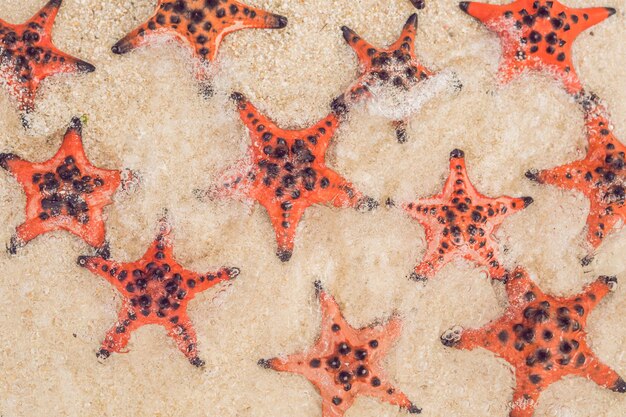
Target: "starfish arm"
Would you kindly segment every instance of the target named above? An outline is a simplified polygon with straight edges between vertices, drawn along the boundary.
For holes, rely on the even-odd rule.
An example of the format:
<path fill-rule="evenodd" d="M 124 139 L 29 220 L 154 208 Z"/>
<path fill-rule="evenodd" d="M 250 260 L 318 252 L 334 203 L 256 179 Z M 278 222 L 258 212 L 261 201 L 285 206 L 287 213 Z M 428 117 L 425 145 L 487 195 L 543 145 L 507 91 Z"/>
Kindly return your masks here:
<path fill-rule="evenodd" d="M 310 363 L 312 359 L 312 355 L 305 353 L 298 353 L 287 356 L 286 358 L 278 357 L 260 361 L 263 365 L 278 372 L 296 373 L 297 374 L 302 375 L 308 378 L 311 374 L 313 368 L 311 368 Z"/>
<path fill-rule="evenodd" d="M 606 296 L 617 288 L 617 278 L 613 276 L 600 276 L 597 280 L 586 286 L 581 293 L 573 297 L 576 303 L 577 315 L 582 316 L 581 320 L 586 320 L 589 314 L 597 305 Z"/>
<path fill-rule="evenodd" d="M 231 197 L 241 199 L 245 199 L 254 198 L 255 193 L 254 186 L 255 180 L 262 174 L 258 166 L 252 163 L 253 156 L 249 153 L 245 158 L 235 163 L 232 167 L 228 168 L 222 172 L 216 184 L 210 187 L 206 194 L 210 198 L 227 198 Z"/>
<path fill-rule="evenodd" d="M 594 8 L 571 9 L 571 12 L 576 14 L 578 16 L 578 20 L 576 24 L 572 26 L 572 37 L 575 38 L 575 36 L 591 27 L 600 23 L 616 13 L 616 9 L 609 7 L 592 7 Z"/>
<path fill-rule="evenodd" d="M 605 237 L 609 235 L 620 221 L 626 221 L 626 215 L 613 211 L 608 213 L 606 204 L 602 204 L 597 201 L 597 199 L 591 198 L 591 205 L 589 214 L 587 218 L 587 240 L 594 249 L 599 247 Z"/>
<path fill-rule="evenodd" d="M 262 138 L 264 131 L 268 132 L 284 132 L 273 121 L 264 115 L 249 101 L 241 93 L 233 93 L 232 97 L 237 103 L 238 110 L 242 121 L 249 131 L 252 142 L 252 148 L 253 154 L 263 154 L 263 150 L 265 144 Z"/>
<path fill-rule="evenodd" d="M 125 296 L 129 294 L 125 287 L 126 285 L 125 280 L 128 278 L 126 273 L 119 273 L 124 269 L 122 264 L 97 256 L 82 256 L 78 258 L 78 265 L 103 278 L 116 288 L 121 294 Z"/>
<path fill-rule="evenodd" d="M 313 147 L 313 153 L 317 160 L 324 160 L 326 152 L 335 133 L 339 127 L 339 118 L 335 113 L 331 113 L 302 134 Z"/>
<path fill-rule="evenodd" d="M 183 312 L 177 316 L 176 323 L 169 321 L 165 325 L 169 337 L 173 339 L 177 347 L 188 359 L 190 363 L 198 367 L 203 366 L 204 362 L 198 357 L 197 342 L 197 338 L 195 330 L 186 312 Z"/>
<path fill-rule="evenodd" d="M 346 411 L 351 407 L 354 402 L 353 396 L 346 396 L 346 398 L 342 400 L 340 404 L 335 405 L 332 400 L 333 397 L 329 395 L 322 395 L 322 417 L 343 417 Z"/>
<path fill-rule="evenodd" d="M 319 170 L 321 177 L 318 184 L 319 190 L 311 196 L 312 204 L 321 203 L 329 203 L 338 208 L 345 208 L 349 207 L 356 208 L 360 208 L 370 200 L 360 192 L 348 181 L 331 169 L 323 168 Z"/>
<path fill-rule="evenodd" d="M 95 71 L 95 66 L 81 59 L 74 57 L 51 46 L 43 59 L 46 61 L 46 65 L 40 66 L 36 76 L 39 81 L 49 76 L 61 73 L 90 73 Z"/>
<path fill-rule="evenodd" d="M 369 355 L 371 358 L 370 362 L 376 362 L 377 360 L 386 356 L 402 333 L 402 321 L 398 316 L 394 315 L 385 323 L 372 326 L 359 330 L 359 336 L 361 344 L 368 344 L 373 341 L 376 341 L 376 348 L 371 348 Z"/>
<path fill-rule="evenodd" d="M 291 257 L 294 247 L 297 228 L 307 206 L 305 203 L 300 203 L 288 205 L 284 204 L 280 204 L 276 201 L 269 201 L 262 199 L 261 204 L 265 207 L 267 211 L 274 229 L 277 243 L 277 256 L 284 262 L 288 261 Z M 289 210 L 284 209 L 289 208 Z"/>
<path fill-rule="evenodd" d="M 529 382 L 527 377 L 526 377 L 518 372 L 516 374 L 516 386 L 513 393 L 512 408 L 509 415 L 511 417 L 532 417 L 534 413 L 540 393 L 538 389 Z"/>
<path fill-rule="evenodd" d="M 346 338 L 350 339 L 355 336 L 355 333 L 351 326 L 346 322 L 336 301 L 332 296 L 318 286 L 316 286 L 319 300 L 322 318 L 321 323 L 321 333 L 317 343 L 327 343 L 337 338 L 333 329 L 334 326 L 339 326 Z M 320 346 L 316 346 L 316 348 L 321 348 Z M 338 338 L 336 342 L 340 342 Z"/>
<path fill-rule="evenodd" d="M 56 17 L 62 4 L 62 0 L 49 0 L 47 4 L 44 6 L 29 19 L 29 22 L 34 22 L 40 25 L 44 30 L 42 31 L 49 35 L 52 31 L 52 30 Z"/>
<path fill-rule="evenodd" d="M 375 398 L 383 402 L 398 406 L 409 411 L 412 414 L 418 414 L 422 411 L 413 404 L 409 398 L 402 392 L 398 390 L 390 383 L 385 381 L 384 383 L 376 387 L 369 385 L 364 386 L 361 390 L 360 394 Z M 382 373 L 375 373 L 380 377 L 382 377 Z"/>
<path fill-rule="evenodd" d="M 38 217 L 36 212 L 34 217 L 31 217 L 27 209 L 27 216 L 30 218 L 16 228 L 16 235 L 20 242 L 20 244 L 25 244 L 39 236 L 55 229 L 55 224 L 54 220 L 43 221 Z"/>
<path fill-rule="evenodd" d="M 470 194 L 477 193 L 469 178 L 464 157 L 465 156 L 463 150 L 455 149 L 450 153 L 449 170 L 449 174 L 443 189 L 443 193 L 437 197 L 446 199 L 451 196 L 456 192 L 462 189 L 464 193 Z"/>
<path fill-rule="evenodd" d="M 571 190 L 579 190 L 584 192 L 589 188 L 585 183 L 586 181 L 584 177 L 587 172 L 587 169 L 583 163 L 583 161 L 577 161 L 557 167 L 540 171 L 529 171 L 526 173 L 526 177 L 541 184 L 548 184 Z"/>
<path fill-rule="evenodd" d="M 343 36 L 348 44 L 355 52 L 361 66 L 361 72 L 363 73 L 367 71 L 371 65 L 371 55 L 379 50 L 368 42 L 347 26 L 342 27 Z"/>
<path fill-rule="evenodd" d="M 127 346 L 130 340 L 132 332 L 141 326 L 132 308 L 126 300 L 123 306 L 119 313 L 118 320 L 107 332 L 101 345 L 101 349 L 97 356 L 105 359 L 113 352 L 120 353 L 124 353 Z"/>
<path fill-rule="evenodd" d="M 126 54 L 142 46 L 146 43 L 149 34 L 153 32 L 152 28 L 156 29 L 156 23 L 158 12 L 156 12 L 146 21 L 134 29 L 121 39 L 114 44 L 111 49 L 114 54 Z M 184 38 L 174 30 L 168 27 L 160 27 L 155 33 L 162 35 L 167 35 L 180 41 Z"/>
<path fill-rule="evenodd" d="M 234 15 L 232 23 L 225 27 L 222 34 L 217 38 L 213 49 L 217 50 L 224 36 L 235 31 L 243 29 L 278 29 L 286 27 L 288 22 L 287 18 L 281 15 L 269 12 L 259 8 L 250 6 L 233 0 L 228 12 Z"/>
<path fill-rule="evenodd" d="M 598 385 L 604 388 L 607 388 L 615 392 L 622 393 L 626 393 L 626 383 L 620 375 L 607 365 L 598 360 L 593 354 L 588 360 L 589 365 L 585 367 L 575 368 L 579 371 L 579 375 L 588 379 L 594 382 Z"/>
<path fill-rule="evenodd" d="M 509 216 L 517 213 L 528 207 L 534 200 L 530 197 L 513 198 L 513 197 L 504 196 L 496 199 L 493 207 L 496 213 L 493 217 L 496 221 L 496 225 L 493 230 L 494 233 L 498 229 L 500 224 L 505 218 Z"/>
<path fill-rule="evenodd" d="M 105 242 L 106 229 L 102 209 L 97 207 L 90 210 L 90 216 L 88 222 L 84 224 L 82 224 L 75 222 L 65 222 L 61 223 L 61 228 L 62 228 L 82 239 L 89 245 L 96 248 L 103 246 Z"/>
<path fill-rule="evenodd" d="M 401 48 L 403 44 L 407 44 L 409 47 L 408 53 L 410 54 L 412 58 L 415 58 L 415 51 L 413 47 L 415 41 L 416 33 L 418 25 L 418 16 L 415 12 L 407 20 L 397 41 L 388 48 L 391 50 L 396 50 Z"/>
<path fill-rule="evenodd" d="M 501 19 L 508 5 L 498 5 L 475 2 L 470 2 L 464 1 L 459 3 L 459 8 L 471 16 L 487 25 L 489 27 L 488 23 L 495 19 Z"/>
<path fill-rule="evenodd" d="M 451 260 L 453 256 L 451 251 L 440 255 L 437 248 L 437 244 L 429 244 L 425 255 L 420 263 L 414 267 L 414 271 L 417 276 L 416 279 L 421 280 L 425 278 L 427 279 L 432 278 L 438 273 L 441 268 Z M 427 237 L 427 241 L 431 241 Z"/>
<path fill-rule="evenodd" d="M 197 293 L 203 292 L 216 285 L 223 282 L 233 280 L 238 276 L 240 272 L 238 268 L 222 268 L 216 272 L 208 273 L 202 278 L 198 277 L 195 281 L 192 292 Z"/>
<path fill-rule="evenodd" d="M 28 186 L 28 192 L 31 188 L 34 192 L 34 187 L 29 187 L 32 177 L 34 173 L 33 164 L 20 158 L 16 154 L 0 154 L 0 166 L 14 176 L 20 185 L 21 185 L 26 189 Z"/>
<path fill-rule="evenodd" d="M 543 294 L 539 288 L 534 284 L 527 271 L 521 267 L 517 267 L 505 280 L 505 288 L 511 309 L 517 308 L 519 306 L 525 304 L 524 295 L 531 291 L 536 295 Z"/>

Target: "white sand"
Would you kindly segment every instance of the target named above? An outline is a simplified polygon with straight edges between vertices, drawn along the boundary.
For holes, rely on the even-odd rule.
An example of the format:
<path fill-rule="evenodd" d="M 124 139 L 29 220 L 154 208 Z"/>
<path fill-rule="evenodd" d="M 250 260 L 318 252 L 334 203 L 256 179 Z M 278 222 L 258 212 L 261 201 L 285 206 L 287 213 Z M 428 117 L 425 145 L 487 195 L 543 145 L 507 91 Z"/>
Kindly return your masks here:
<path fill-rule="evenodd" d="M 398 311 L 404 319 L 404 333 L 387 360 L 388 375 L 429 416 L 507 416 L 514 381 L 509 365 L 484 350 L 465 352 L 443 348 L 438 336 L 453 323 L 475 328 L 500 315 L 504 308 L 500 284 L 491 284 L 480 270 L 463 261 L 448 266 L 426 286 L 405 279 L 425 249 L 423 229 L 397 208 L 367 213 L 321 207 L 308 209 L 299 228 L 294 257 L 286 266 L 276 259 L 274 234 L 264 209 L 230 201 L 201 203 L 191 191 L 209 186 L 219 173 L 243 155 L 249 140 L 228 95 L 238 89 L 284 127 L 303 127 L 325 116 L 330 100 L 355 79 L 356 58 L 341 36 L 340 25 L 348 25 L 371 42 L 383 46 L 393 42 L 412 9 L 409 0 L 248 0 L 252 4 L 289 17 L 286 30 L 247 30 L 228 36 L 221 50 L 214 98 L 201 99 L 189 70 L 189 53 L 174 45 L 143 49 L 124 57 L 111 55 L 109 46 L 152 13 L 155 0 L 66 0 L 57 19 L 53 37 L 59 48 L 97 65 L 95 74 L 56 77 L 42 84 L 32 130 L 24 131 L 8 94 L 0 93 L 0 152 L 13 152 L 31 160 L 45 160 L 55 152 L 72 115 L 87 115 L 84 138 L 88 155 L 96 166 L 139 171 L 143 184 L 135 194 L 119 194 L 108 210 L 108 237 L 114 259 L 131 262 L 141 256 L 153 237 L 155 222 L 164 207 L 169 208 L 175 227 L 176 255 L 183 266 L 202 272 L 223 265 L 239 266 L 243 273 L 226 291 L 210 290 L 197 297 L 188 308 L 198 333 L 200 354 L 208 365 L 201 371 L 191 366 L 160 327 L 145 326 L 134 334 L 127 354 L 115 354 L 103 364 L 94 356 L 106 331 L 116 319 L 121 298 L 108 283 L 75 265 L 76 256 L 91 252 L 83 241 L 61 232 L 37 238 L 12 258 L 0 250 L 0 412 L 3 417 L 42 416 L 120 416 L 321 417 L 320 397 L 305 378 L 259 369 L 257 359 L 306 349 L 318 335 L 319 312 L 311 282 L 320 278 L 339 302 L 352 325 L 364 325 Z M 533 195 L 536 204 L 508 219 L 498 234 L 507 265 L 524 264 L 546 292 L 572 294 L 601 274 L 617 274 L 622 286 L 600 304 L 588 322 L 590 344 L 600 358 L 626 377 L 626 230 L 607 238 L 592 265 L 582 268 L 578 260 L 587 253 L 583 243 L 588 202 L 581 194 L 535 185 L 523 177 L 526 169 L 550 167 L 582 157 L 585 143 L 582 117 L 574 102 L 548 77 L 531 74 L 503 88 L 494 82 L 500 51 L 496 37 L 458 9 L 456 0 L 429 0 L 420 15 L 417 52 L 429 68 L 456 70 L 465 87 L 459 94 L 435 97 L 410 121 L 408 144 L 399 145 L 388 122 L 359 106 L 341 128 L 328 152 L 328 164 L 375 198 L 407 201 L 439 192 L 447 172 L 447 156 L 455 146 L 466 151 L 469 173 L 478 189 L 488 195 Z M 622 11 L 579 37 L 574 49 L 574 63 L 583 82 L 607 101 L 618 138 L 626 141 L 626 2 L 622 0 L 567 0 L 569 6 L 611 5 Z M 552 385 L 541 397 L 535 417 L 625 416 L 626 397 L 574 377 Z M 23 218 L 24 197 L 13 177 L 0 172 L 0 242 L 6 242 Z M 13 23 L 25 20 L 44 4 L 44 0 L 0 0 L 0 17 Z M 397 408 L 371 399 L 359 399 L 345 417 L 404 416 Z"/>

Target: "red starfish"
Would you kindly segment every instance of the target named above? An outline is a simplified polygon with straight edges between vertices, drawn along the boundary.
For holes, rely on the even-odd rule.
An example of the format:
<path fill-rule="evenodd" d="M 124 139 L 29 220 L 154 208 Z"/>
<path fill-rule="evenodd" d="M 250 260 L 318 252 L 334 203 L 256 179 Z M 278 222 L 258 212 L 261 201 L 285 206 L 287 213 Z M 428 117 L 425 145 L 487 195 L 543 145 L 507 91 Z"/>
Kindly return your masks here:
<path fill-rule="evenodd" d="M 17 25 L 10 24 L 0 19 L 0 77 L 4 82 L 11 96 L 19 102 L 20 111 L 28 113 L 34 109 L 34 102 L 37 90 L 42 80 L 49 76 L 60 73 L 93 72 L 96 68 L 87 62 L 80 60 L 58 50 L 53 44 L 51 34 L 55 18 L 63 0 L 50 0 L 44 7 L 25 23 Z"/>
<path fill-rule="evenodd" d="M 363 97 L 370 97 L 369 88 L 376 85 L 389 85 L 399 89 L 406 89 L 432 76 L 434 73 L 428 69 L 419 62 L 415 53 L 415 39 L 418 19 L 416 14 L 412 14 L 407 21 L 398 40 L 387 48 L 377 48 L 363 39 L 346 25 L 342 27 L 344 38 L 356 53 L 359 61 L 360 69 L 359 79 L 349 88 L 348 92 L 335 99 L 331 106 L 337 113 L 343 113 L 347 111 L 349 106 L 353 104 Z M 401 142 L 406 142 L 406 122 L 400 120 L 396 125 L 397 138 Z"/>
<path fill-rule="evenodd" d="M 587 221 L 588 230 L 587 239 L 594 249 L 600 246 L 604 238 L 622 222 L 626 221 L 626 146 L 619 141 L 613 133 L 608 120 L 602 107 L 595 106 L 585 112 L 588 147 L 586 158 L 559 167 L 538 172 L 533 170 L 527 172 L 525 176 L 540 183 L 552 184 L 564 189 L 581 191 L 590 201 L 591 205 Z"/>
<path fill-rule="evenodd" d="M 159 234 L 141 259 L 131 263 L 123 263 L 107 260 L 101 257 L 79 257 L 78 261 L 79 265 L 104 278 L 120 292 L 124 299 L 117 323 L 109 330 L 97 356 L 104 359 L 109 357 L 111 352 L 124 352 L 133 331 L 146 324 L 158 324 L 164 327 L 179 349 L 189 360 L 191 364 L 199 367 L 204 365 L 204 361 L 198 358 L 196 333 L 187 313 L 187 305 L 197 294 L 210 288 L 221 282 L 236 278 L 240 271 L 236 268 L 223 268 L 215 273 L 199 274 L 185 269 L 174 260 L 172 242 L 170 236 L 171 228 L 164 218 L 159 225 Z"/>
<path fill-rule="evenodd" d="M 561 81 L 569 93 L 574 94 L 580 92 L 582 86 L 572 65 L 572 44 L 580 33 L 594 25 L 599 23 L 615 13 L 615 9 L 603 7 L 579 9 L 569 8 L 557 1 L 518 0 L 508 5 L 497 5 L 472 2 L 460 2 L 460 8 L 483 23 L 500 37 L 503 51 L 503 56 L 500 67 L 500 78 L 502 82 L 508 82 L 526 69 L 550 71 L 554 78 Z"/>
<path fill-rule="evenodd" d="M 491 198 L 480 194 L 471 183 L 467 174 L 463 151 L 457 149 L 450 154 L 450 173 L 442 193 L 434 197 L 403 205 L 404 209 L 425 228 L 426 238 L 428 245 L 424 260 L 416 266 L 412 278 L 416 280 L 424 280 L 433 276 L 446 264 L 456 257 L 460 256 L 479 265 L 488 267 L 491 277 L 500 279 L 506 271 L 498 261 L 498 248 L 493 236 L 506 217 L 519 211 L 531 204 L 534 200 L 530 197 L 516 198 L 507 197 Z"/>
<path fill-rule="evenodd" d="M 598 359 L 587 344 L 585 328 L 587 318 L 592 309 L 611 291 L 615 289 L 617 282 L 616 278 L 603 276 L 586 288 L 581 294 L 570 297 L 556 297 L 545 294 L 532 282 L 524 268 L 517 268 L 505 283 L 510 305 L 502 317 L 477 330 L 464 330 L 460 328 L 452 328 L 441 336 L 443 345 L 469 350 L 480 347 L 491 351 L 514 366 L 517 384 L 513 396 L 512 417 L 531 417 L 541 392 L 553 383 L 568 375 L 574 375 L 587 378 L 602 386 L 621 393 L 626 392 L 626 384 L 618 374 Z"/>
<path fill-rule="evenodd" d="M 61 147 L 52 158 L 42 163 L 32 163 L 21 159 L 13 154 L 0 154 L 0 167 L 10 172 L 22 186 L 26 194 L 26 221 L 17 228 L 16 234 L 12 239 L 9 250 L 12 254 L 21 246 L 40 235 L 55 230 L 66 230 L 78 236 L 91 246 L 98 247 L 104 245 L 105 231 L 103 208 L 112 203 L 112 197 L 121 183 L 119 171 L 101 169 L 93 166 L 87 158 L 82 143 L 82 125 L 80 119 L 74 117 L 65 135 Z"/>
<path fill-rule="evenodd" d="M 338 117 L 332 113 L 312 127 L 299 130 L 283 130 L 263 115 L 238 92 L 232 96 L 237 101 L 241 118 L 251 133 L 252 145 L 249 150 L 250 159 L 239 163 L 242 167 L 234 177 L 223 180 L 224 184 L 213 191 L 218 195 L 224 196 L 237 194 L 257 201 L 267 209 L 276 233 L 278 244 L 277 256 L 284 262 L 290 259 L 293 251 L 296 228 L 306 208 L 316 204 L 331 203 L 336 207 L 348 207 L 373 209 L 378 205 L 374 200 L 361 194 L 347 181 L 325 165 L 325 153 L 332 137 L 338 126 Z"/>
<path fill-rule="evenodd" d="M 287 18 L 258 9 L 233 0 L 179 0 L 173 1 L 159 0 L 157 9 L 153 16 L 114 45 L 111 50 L 117 54 L 124 54 L 143 45 L 153 36 L 167 35 L 193 48 L 193 55 L 201 62 L 209 62 L 215 60 L 219 46 L 224 36 L 235 31 L 248 28 L 284 28 L 287 24 Z"/>
<path fill-rule="evenodd" d="M 291 355 L 285 359 L 277 358 L 259 361 L 259 365 L 278 371 L 296 373 L 305 377 L 315 386 L 322 396 L 322 417 L 341 417 L 353 404 L 357 396 L 362 395 L 372 397 L 406 409 L 412 414 L 419 414 L 422 410 L 411 403 L 407 396 L 395 388 L 387 379 L 380 363 L 401 333 L 401 322 L 397 317 L 393 317 L 385 325 L 377 324 L 361 329 L 354 329 L 344 318 L 334 298 L 323 290 L 320 284 L 316 283 L 317 294 L 321 305 L 322 313 L 321 334 L 313 348 L 305 353 Z"/>

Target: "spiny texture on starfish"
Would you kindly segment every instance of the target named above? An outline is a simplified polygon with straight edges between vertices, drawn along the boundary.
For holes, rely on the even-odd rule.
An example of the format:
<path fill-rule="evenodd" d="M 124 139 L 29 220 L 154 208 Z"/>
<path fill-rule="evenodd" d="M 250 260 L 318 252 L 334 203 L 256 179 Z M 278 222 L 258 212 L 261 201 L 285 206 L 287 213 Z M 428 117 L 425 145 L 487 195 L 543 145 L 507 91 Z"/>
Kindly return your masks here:
<path fill-rule="evenodd" d="M 354 188 L 352 184 L 325 165 L 325 153 L 332 137 L 338 126 L 338 117 L 332 113 L 312 127 L 299 130 L 283 130 L 262 114 L 238 92 L 232 95 L 237 102 L 241 118 L 250 132 L 252 143 L 249 152 L 250 159 L 241 163 L 246 168 L 234 176 L 224 179 L 223 184 L 214 190 L 218 196 L 236 195 L 254 199 L 266 208 L 275 230 L 278 247 L 277 255 L 284 263 L 290 259 L 293 251 L 296 229 L 305 209 L 315 204 L 331 203 L 336 207 L 353 207 L 359 209 L 373 209 L 378 205 L 373 199 L 364 196 Z"/>
<path fill-rule="evenodd" d="M 95 67 L 87 62 L 80 60 L 60 51 L 53 45 L 51 33 L 55 18 L 63 0 L 50 0 L 44 7 L 25 23 L 17 25 L 8 23 L 0 19 L 0 78 L 12 97 L 18 101 L 21 112 L 29 112 L 33 110 L 36 93 L 41 81 L 49 76 L 60 73 L 94 72 Z"/>
<path fill-rule="evenodd" d="M 347 26 L 342 27 L 344 38 L 356 53 L 359 61 L 360 68 L 358 80 L 349 88 L 348 92 L 336 99 L 332 104 L 332 108 L 339 113 L 347 111 L 349 106 L 363 97 L 369 97 L 369 88 L 376 85 L 384 85 L 399 89 L 407 89 L 430 77 L 434 73 L 419 63 L 415 51 L 415 39 L 418 19 L 416 14 L 412 14 L 406 23 L 398 40 L 387 48 L 377 48 L 363 39 Z"/>
<path fill-rule="evenodd" d="M 80 256 L 78 260 L 79 265 L 104 278 L 118 290 L 124 299 L 117 323 L 109 330 L 98 353 L 98 357 L 105 359 L 109 357 L 111 352 L 124 353 L 133 331 L 146 324 L 157 324 L 164 327 L 179 349 L 193 365 L 199 367 L 205 364 L 198 356 L 196 334 L 192 323 L 187 313 L 187 304 L 199 293 L 205 291 L 219 283 L 237 278 L 240 271 L 236 268 L 223 268 L 214 273 L 200 274 L 184 269 L 174 258 L 170 226 L 164 218 L 159 225 L 159 232 L 155 240 L 140 260 L 128 263 L 115 262 L 99 257 Z"/>
<path fill-rule="evenodd" d="M 82 125 L 80 119 L 74 118 L 64 137 L 62 145 L 53 158 L 41 163 L 32 163 L 21 159 L 13 154 L 0 154 L 0 167 L 10 172 L 22 186 L 26 194 L 26 221 L 18 227 L 9 249 L 13 253 L 21 246 L 40 235 L 55 230 L 66 230 L 78 236 L 91 246 L 98 247 L 104 245 L 105 231 L 103 208 L 112 203 L 112 197 L 120 185 L 120 171 L 100 169 L 92 165 L 85 153 L 82 141 Z"/>
<path fill-rule="evenodd" d="M 341 417 L 352 405 L 358 395 L 373 397 L 406 409 L 412 414 L 421 414 L 421 409 L 412 404 L 408 397 L 392 385 L 387 379 L 380 363 L 401 334 L 401 320 L 394 316 L 385 324 L 376 324 L 360 329 L 354 329 L 344 318 L 334 298 L 322 289 L 321 284 L 316 283 L 317 294 L 321 305 L 322 317 L 321 333 L 315 345 L 305 353 L 295 354 L 285 358 L 276 358 L 258 361 L 261 366 L 282 372 L 296 373 L 305 377 L 315 386 L 322 396 L 322 417 Z"/>
<path fill-rule="evenodd" d="M 111 50 L 117 54 L 123 54 L 141 46 L 149 40 L 151 36 L 167 35 L 193 48 L 193 55 L 202 62 L 215 60 L 221 40 L 228 34 L 241 29 L 252 28 L 284 28 L 287 24 L 287 18 L 258 9 L 233 0 L 179 0 L 173 1 L 159 0 L 157 9 L 153 16 L 114 45 Z"/>
<path fill-rule="evenodd" d="M 460 328 L 453 328 L 444 333 L 441 338 L 443 345 L 469 350 L 479 347 L 489 350 L 506 360 L 515 368 L 516 385 L 510 417 L 531 417 L 540 395 L 548 386 L 566 376 L 573 375 L 587 378 L 602 386 L 621 393 L 626 392 L 626 383 L 618 374 L 598 359 L 587 344 L 585 328 L 587 318 L 591 311 L 617 284 L 616 278 L 603 276 L 591 284 L 580 294 L 570 297 L 557 297 L 544 294 L 533 282 L 523 268 L 518 268 L 508 277 L 505 284 L 509 302 L 509 307 L 502 317 L 477 330 L 464 330 Z"/>
<path fill-rule="evenodd" d="M 565 189 L 581 191 L 590 201 L 590 210 L 587 220 L 587 239 L 594 249 L 600 246 L 604 238 L 626 220 L 626 146 L 617 139 L 613 133 L 603 107 L 595 107 L 585 113 L 588 147 L 586 158 L 556 168 L 540 171 L 532 170 L 526 173 L 527 177 L 540 183 L 551 184 Z"/>
<path fill-rule="evenodd" d="M 446 264 L 456 257 L 461 257 L 488 268 L 491 277 L 500 279 L 505 274 L 505 270 L 498 260 L 498 246 L 493 236 L 505 218 L 525 208 L 533 202 L 532 197 L 514 198 L 508 197 L 490 198 L 479 193 L 470 182 L 467 174 L 463 151 L 457 149 L 450 154 L 450 173 L 442 193 L 437 196 L 402 205 L 404 209 L 425 228 L 427 244 L 427 249 L 424 259 L 415 269 L 412 278 L 418 280 L 424 280 L 432 277 Z"/>
<path fill-rule="evenodd" d="M 600 7 L 579 9 L 569 8 L 557 1 L 541 0 L 518 0 L 508 5 L 498 5 L 473 2 L 460 2 L 460 8 L 483 23 L 500 37 L 503 53 L 500 69 L 501 82 L 508 82 L 526 69 L 533 70 L 545 70 L 551 72 L 555 79 L 561 81 L 568 92 L 572 94 L 579 93 L 582 87 L 572 63 L 572 44 L 580 33 L 594 25 L 599 23 L 615 13 L 614 8 Z"/>

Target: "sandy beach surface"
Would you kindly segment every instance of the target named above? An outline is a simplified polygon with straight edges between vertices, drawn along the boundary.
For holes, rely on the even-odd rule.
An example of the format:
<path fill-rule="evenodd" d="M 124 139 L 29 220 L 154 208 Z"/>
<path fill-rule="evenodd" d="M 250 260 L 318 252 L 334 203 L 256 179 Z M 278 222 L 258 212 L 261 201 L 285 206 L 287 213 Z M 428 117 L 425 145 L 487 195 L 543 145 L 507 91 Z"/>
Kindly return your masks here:
<path fill-rule="evenodd" d="M 416 11 L 408 0 L 248 0 L 249 4 L 289 17 L 289 25 L 283 30 L 242 30 L 226 37 L 214 67 L 214 96 L 202 97 L 190 68 L 190 52 L 169 41 L 122 56 L 111 54 L 111 45 L 152 14 L 156 0 L 64 0 L 53 30 L 54 42 L 62 50 L 93 63 L 97 69 L 89 75 L 51 77 L 41 85 L 30 130 L 23 130 L 15 104 L 4 91 L 0 93 L 0 152 L 11 152 L 33 161 L 44 161 L 55 153 L 72 116 L 84 117 L 83 140 L 89 158 L 97 167 L 133 170 L 141 181 L 135 190 L 117 192 L 114 204 L 105 209 L 111 257 L 122 262 L 140 258 L 154 237 L 157 219 L 167 208 L 173 227 L 177 261 L 192 271 L 210 271 L 224 265 L 242 269 L 238 279 L 199 294 L 188 307 L 198 335 L 198 349 L 207 366 L 193 368 L 160 326 L 145 326 L 133 334 L 127 353 L 100 360 L 95 355 L 122 302 L 112 285 L 76 265 L 77 256 L 94 252 L 82 240 L 62 231 L 41 236 L 12 256 L 0 250 L 0 416 L 111 416 L 320 417 L 322 400 L 311 383 L 301 376 L 270 371 L 257 366 L 258 359 L 299 352 L 312 345 L 319 333 L 320 313 L 312 282 L 321 280 L 355 328 L 397 314 L 403 319 L 403 334 L 384 362 L 389 378 L 431 417 L 508 416 L 514 380 L 511 366 L 486 350 L 460 351 L 443 347 L 438 336 L 455 323 L 472 329 L 500 316 L 506 307 L 501 284 L 488 281 L 485 271 L 461 260 L 449 264 L 427 285 L 406 279 L 426 249 L 423 228 L 397 207 L 381 206 L 372 212 L 316 206 L 307 210 L 299 227 L 292 260 L 284 265 L 275 256 L 275 237 L 266 211 L 257 204 L 247 205 L 235 200 L 199 200 L 194 190 L 209 188 L 225 169 L 244 156 L 250 139 L 229 96 L 234 90 L 244 93 L 259 109 L 285 128 L 306 128 L 326 116 L 332 99 L 348 87 L 357 75 L 357 60 L 343 39 L 340 27 L 346 24 L 375 45 L 386 46 L 395 40 L 408 16 Z M 470 177 L 478 190 L 487 195 L 532 196 L 536 203 L 507 219 L 497 235 L 505 266 L 524 265 L 544 291 L 559 295 L 575 294 L 599 275 L 616 275 L 623 283 L 594 310 L 588 323 L 589 342 L 599 358 L 626 377 L 626 229 L 609 236 L 598 250 L 592 264 L 582 267 L 580 260 L 590 252 L 584 241 L 589 202 L 582 194 L 534 184 L 523 176 L 528 169 L 552 167 L 584 157 L 586 143 L 580 107 L 549 76 L 529 73 L 502 87 L 496 81 L 500 50 L 498 38 L 460 10 L 455 0 L 429 0 L 420 12 L 416 48 L 421 61 L 431 69 L 454 71 L 463 84 L 462 91 L 437 93 L 410 118 L 407 143 L 400 145 L 383 113 L 358 105 L 335 135 L 326 162 L 364 193 L 382 201 L 407 202 L 439 193 L 447 175 L 450 150 L 464 149 Z M 616 137 L 626 141 L 626 0 L 566 0 L 570 7 L 611 6 L 619 13 L 580 35 L 573 49 L 574 64 L 584 85 L 603 99 L 610 112 Z M 545 390 L 539 402 L 535 417 L 626 416 L 626 397 L 581 378 L 568 377 Z M 15 179 L 0 171 L 0 242 L 7 242 L 24 218 L 25 195 Z M 23 22 L 43 6 L 44 0 L 0 0 L 0 18 L 13 23 Z M 359 398 L 345 417 L 403 416 L 407 412 L 373 399 Z"/>

